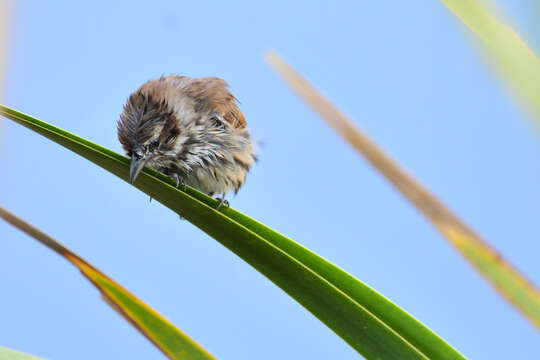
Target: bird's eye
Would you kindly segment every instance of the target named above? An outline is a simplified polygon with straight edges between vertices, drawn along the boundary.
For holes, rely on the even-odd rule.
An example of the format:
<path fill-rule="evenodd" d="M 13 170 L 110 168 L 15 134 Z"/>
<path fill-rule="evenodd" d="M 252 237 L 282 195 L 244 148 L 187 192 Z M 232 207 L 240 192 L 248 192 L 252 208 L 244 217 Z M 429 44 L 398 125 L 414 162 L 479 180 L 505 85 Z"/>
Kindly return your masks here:
<path fill-rule="evenodd" d="M 160 143 L 159 139 L 157 139 L 151 142 L 149 148 L 150 146 L 150 150 L 153 150 L 159 147 Z"/>

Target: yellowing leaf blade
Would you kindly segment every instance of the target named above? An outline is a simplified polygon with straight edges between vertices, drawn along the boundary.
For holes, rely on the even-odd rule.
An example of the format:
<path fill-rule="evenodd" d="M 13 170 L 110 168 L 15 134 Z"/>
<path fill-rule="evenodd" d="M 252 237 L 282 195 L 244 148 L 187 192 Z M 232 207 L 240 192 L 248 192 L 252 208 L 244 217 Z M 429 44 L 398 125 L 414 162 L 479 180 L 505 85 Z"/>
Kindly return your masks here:
<path fill-rule="evenodd" d="M 480 40 L 488 60 L 494 65 L 496 70 L 501 74 L 510 86 L 514 93 L 518 94 L 521 102 L 528 106 L 532 114 L 540 125 L 540 61 L 536 55 L 512 28 L 504 24 L 488 11 L 485 5 L 477 0 L 440 0 L 461 21 Z"/>
<path fill-rule="evenodd" d="M 540 290 L 521 274 L 504 258 L 415 179 L 407 173 L 364 134 L 345 116 L 333 105 L 319 93 L 290 66 L 276 54 L 269 52 L 266 57 L 268 61 L 297 95 L 323 119 L 374 167 L 435 226 L 438 231 L 449 241 L 498 292 L 527 317 L 536 327 L 540 330 Z"/>
<path fill-rule="evenodd" d="M 0 347 L 0 360 L 41 360 L 41 358 L 14 350 L 1 346 Z"/>
<path fill-rule="evenodd" d="M 81 272 L 101 293 L 105 301 L 162 351 L 169 359 L 182 360 L 208 360 L 214 358 L 201 347 L 162 316 L 128 291 L 77 255 L 49 236 L 33 226 L 0 207 L 0 217 L 46 246 L 58 253 L 78 268 Z"/>

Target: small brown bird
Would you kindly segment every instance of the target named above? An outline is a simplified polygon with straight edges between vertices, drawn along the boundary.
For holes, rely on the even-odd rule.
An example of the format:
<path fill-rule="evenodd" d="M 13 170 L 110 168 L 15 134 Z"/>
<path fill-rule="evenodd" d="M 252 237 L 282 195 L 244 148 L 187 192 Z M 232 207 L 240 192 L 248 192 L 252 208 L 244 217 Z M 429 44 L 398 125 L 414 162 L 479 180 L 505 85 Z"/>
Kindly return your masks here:
<path fill-rule="evenodd" d="M 145 83 L 128 98 L 118 122 L 118 138 L 128 157 L 131 157 L 130 180 L 133 183 L 145 165 L 175 179 L 178 188 L 180 183 L 190 185 L 209 195 L 222 194 L 218 208 L 223 204 L 226 192 L 233 189 L 236 194 L 244 182 L 247 174 L 256 159 L 244 117 L 237 104 L 235 97 L 230 93 L 224 80 L 211 77 L 198 79 L 175 75 L 169 75 Z"/>

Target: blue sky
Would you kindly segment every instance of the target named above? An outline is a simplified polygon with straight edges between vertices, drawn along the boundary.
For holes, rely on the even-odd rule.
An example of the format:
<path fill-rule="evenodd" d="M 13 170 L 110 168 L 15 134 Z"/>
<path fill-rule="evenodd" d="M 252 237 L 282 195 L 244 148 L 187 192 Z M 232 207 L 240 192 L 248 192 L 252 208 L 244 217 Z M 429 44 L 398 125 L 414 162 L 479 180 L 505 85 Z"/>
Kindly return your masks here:
<path fill-rule="evenodd" d="M 232 2 L 122 1 L 114 2 L 18 1 L 14 8 L 5 104 L 120 152 L 115 125 L 126 97 L 146 80 L 171 72 L 191 76 L 217 76 L 226 79 L 239 100 L 254 138 L 261 142 L 260 161 L 230 205 L 283 233 L 350 272 L 408 311 L 471 359 L 540 358 L 540 341 L 534 328 L 492 290 L 400 195 L 294 96 L 263 61 L 264 50 L 275 49 L 356 122 L 372 138 L 486 238 L 532 280 L 540 284 L 540 248 L 539 133 L 488 66 L 466 29 L 437 1 Z M 357 359 L 357 353 L 292 299 L 225 248 L 142 193 L 89 162 L 15 124 L 3 120 L 0 147 L 0 203 L 65 244 L 132 291 L 220 359 Z M 51 359 L 160 358 L 162 354 L 102 302 L 96 290 L 68 263 L 12 227 L 0 222 L 0 273 L 3 289 L 0 301 L 0 344 Z M 500 1 L 496 3 L 519 33 L 534 46 L 540 38 L 528 0 Z"/>

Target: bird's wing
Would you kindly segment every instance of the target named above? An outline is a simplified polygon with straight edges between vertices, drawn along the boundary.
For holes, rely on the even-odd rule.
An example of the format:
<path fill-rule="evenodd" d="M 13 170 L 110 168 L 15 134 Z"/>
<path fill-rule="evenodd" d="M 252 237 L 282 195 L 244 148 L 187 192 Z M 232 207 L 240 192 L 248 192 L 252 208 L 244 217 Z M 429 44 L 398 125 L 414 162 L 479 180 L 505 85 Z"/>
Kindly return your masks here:
<path fill-rule="evenodd" d="M 183 92 L 194 100 L 196 104 L 196 111 L 204 111 L 215 112 L 218 117 L 229 124 L 233 127 L 238 129 L 242 129 L 246 127 L 246 121 L 242 113 L 237 104 L 236 98 L 232 95 L 228 89 L 228 84 L 222 79 L 213 77 L 199 78 L 197 79 L 174 75 L 170 75 L 164 79 L 170 82 L 182 89 Z"/>

